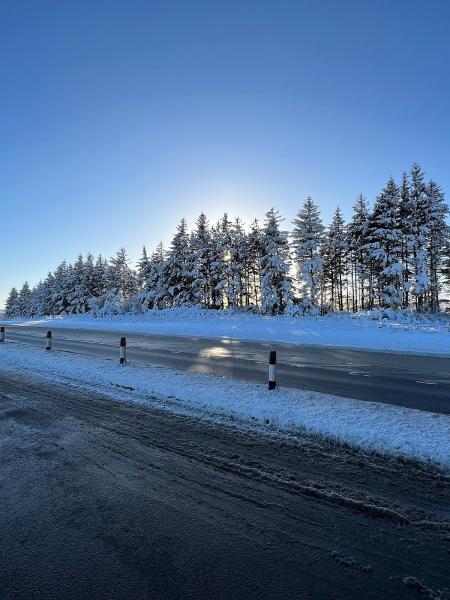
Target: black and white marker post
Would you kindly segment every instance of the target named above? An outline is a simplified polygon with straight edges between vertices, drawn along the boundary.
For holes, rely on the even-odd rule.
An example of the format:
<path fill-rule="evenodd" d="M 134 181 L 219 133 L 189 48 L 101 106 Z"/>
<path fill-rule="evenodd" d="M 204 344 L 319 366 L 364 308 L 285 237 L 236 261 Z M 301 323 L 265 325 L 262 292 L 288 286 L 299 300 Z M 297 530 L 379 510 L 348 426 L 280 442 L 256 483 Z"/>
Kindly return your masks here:
<path fill-rule="evenodd" d="M 277 371 L 276 362 L 276 351 L 270 351 L 269 360 L 269 374 L 268 389 L 273 391 L 276 387 L 276 369 Z"/>
<path fill-rule="evenodd" d="M 48 330 L 47 335 L 46 350 L 49 351 L 51 351 L 52 347 L 52 332 Z"/>
<path fill-rule="evenodd" d="M 5 328 L 6 327 L 2 326 L 0 328 L 0 341 L 2 344 L 5 340 Z"/>
<path fill-rule="evenodd" d="M 120 365 L 124 365 L 126 362 L 126 337 L 121 337 L 120 344 Z"/>

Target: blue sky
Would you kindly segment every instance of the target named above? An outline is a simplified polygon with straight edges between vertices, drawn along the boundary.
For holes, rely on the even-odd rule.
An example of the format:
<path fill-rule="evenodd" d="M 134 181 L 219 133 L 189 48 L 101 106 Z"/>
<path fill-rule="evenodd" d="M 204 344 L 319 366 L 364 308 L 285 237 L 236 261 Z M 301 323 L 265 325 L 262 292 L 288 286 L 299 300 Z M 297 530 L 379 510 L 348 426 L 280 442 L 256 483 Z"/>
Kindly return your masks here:
<path fill-rule="evenodd" d="M 123 245 L 136 260 L 144 243 L 151 249 L 160 240 L 169 241 L 179 219 L 184 215 L 191 224 L 202 209 L 214 220 L 225 211 L 249 221 L 275 205 L 289 222 L 308 193 L 320 204 L 326 222 L 338 203 L 348 218 L 356 195 L 361 191 L 372 201 L 389 176 L 399 177 L 415 160 L 448 191 L 450 184 L 450 35 L 450 4 L 444 0 L 350 1 L 200 1 L 29 0 L 0 0 L 0 177 L 1 255 L 0 306 L 11 286 L 36 281 L 64 259 L 73 260 L 80 251 L 111 255 Z"/>

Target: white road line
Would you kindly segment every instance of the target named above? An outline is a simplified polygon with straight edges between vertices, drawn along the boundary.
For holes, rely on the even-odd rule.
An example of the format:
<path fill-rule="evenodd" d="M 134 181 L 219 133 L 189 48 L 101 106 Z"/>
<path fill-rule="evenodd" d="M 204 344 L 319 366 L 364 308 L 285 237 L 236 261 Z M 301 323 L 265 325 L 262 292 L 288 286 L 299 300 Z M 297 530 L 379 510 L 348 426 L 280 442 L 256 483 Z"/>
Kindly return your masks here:
<path fill-rule="evenodd" d="M 370 379 L 371 375 L 370 374 L 354 371 L 348 372 L 348 374 L 354 376 L 369 377 Z"/>

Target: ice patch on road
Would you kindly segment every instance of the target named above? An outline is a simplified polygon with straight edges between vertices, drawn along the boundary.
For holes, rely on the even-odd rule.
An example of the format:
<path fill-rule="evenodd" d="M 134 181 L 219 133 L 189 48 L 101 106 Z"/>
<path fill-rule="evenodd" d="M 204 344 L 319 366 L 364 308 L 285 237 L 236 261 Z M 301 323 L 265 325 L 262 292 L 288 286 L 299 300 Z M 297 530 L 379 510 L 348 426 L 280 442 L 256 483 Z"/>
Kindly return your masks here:
<path fill-rule="evenodd" d="M 264 385 L 251 384 L 202 374 L 181 372 L 168 369 L 131 364 L 121 367 L 115 361 L 59 352 L 49 353 L 44 350 L 19 348 L 10 342 L 0 346 L 0 372 L 12 372 L 18 376 L 34 374 L 53 381 L 65 382 L 101 391 L 121 400 L 126 392 L 128 398 L 151 406 L 157 399 L 159 407 L 165 404 L 172 409 L 177 406 L 184 411 L 233 418 L 245 423 L 257 423 L 274 430 L 298 434 L 302 430 L 328 436 L 343 442 L 391 454 L 399 454 L 424 461 L 432 461 L 450 470 L 450 416 L 370 402 L 359 401 L 315 392 L 280 388 L 270 393 Z"/>

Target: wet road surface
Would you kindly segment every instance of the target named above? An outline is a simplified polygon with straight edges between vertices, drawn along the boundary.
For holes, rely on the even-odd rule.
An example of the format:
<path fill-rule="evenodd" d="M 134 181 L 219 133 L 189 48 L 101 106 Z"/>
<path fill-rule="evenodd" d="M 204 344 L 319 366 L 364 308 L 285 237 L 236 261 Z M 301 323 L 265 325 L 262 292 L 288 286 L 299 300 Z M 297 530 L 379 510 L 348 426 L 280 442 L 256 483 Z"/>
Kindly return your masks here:
<path fill-rule="evenodd" d="M 318 391 L 363 400 L 381 402 L 445 414 L 450 414 L 450 358 L 423 356 L 275 343 L 253 342 L 233 340 L 118 332 L 58 328 L 53 330 L 53 349 L 63 351 L 74 352 L 117 359 L 120 335 L 127 335 L 129 360 L 183 370 L 206 373 L 252 382 L 264 382 L 267 378 L 267 366 L 269 349 L 278 350 L 278 383 L 284 386 Z M 44 347 L 47 328 L 38 327 L 8 326 L 7 341 Z"/>

